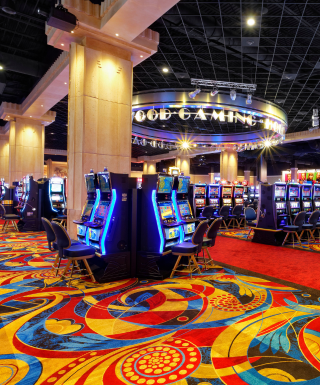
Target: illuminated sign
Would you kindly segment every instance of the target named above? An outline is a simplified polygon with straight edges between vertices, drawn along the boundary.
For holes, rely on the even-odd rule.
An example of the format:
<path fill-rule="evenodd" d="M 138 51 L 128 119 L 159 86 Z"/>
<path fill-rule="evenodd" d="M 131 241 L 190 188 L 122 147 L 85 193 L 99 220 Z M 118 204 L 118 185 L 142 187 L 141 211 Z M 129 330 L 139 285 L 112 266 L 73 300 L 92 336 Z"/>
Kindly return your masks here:
<path fill-rule="evenodd" d="M 252 111 L 248 111 L 242 114 L 238 112 L 229 110 L 216 110 L 214 109 L 210 112 L 203 108 L 199 108 L 196 112 L 192 112 L 187 108 L 183 107 L 176 111 L 172 111 L 168 108 L 160 108 L 159 111 L 155 109 L 149 109 L 147 112 L 141 109 L 140 109 L 133 113 L 133 117 L 137 122 L 141 123 L 147 120 L 151 121 L 155 121 L 158 119 L 162 121 L 169 120 L 172 115 L 178 115 L 181 120 L 188 120 L 192 116 L 194 120 L 217 120 L 221 122 L 235 123 L 239 122 L 250 126 L 254 126 L 258 123 L 264 124 L 264 129 L 271 130 L 281 135 L 285 135 L 286 128 L 285 125 L 269 117 L 264 119 L 260 116 L 255 116 L 256 113 Z"/>

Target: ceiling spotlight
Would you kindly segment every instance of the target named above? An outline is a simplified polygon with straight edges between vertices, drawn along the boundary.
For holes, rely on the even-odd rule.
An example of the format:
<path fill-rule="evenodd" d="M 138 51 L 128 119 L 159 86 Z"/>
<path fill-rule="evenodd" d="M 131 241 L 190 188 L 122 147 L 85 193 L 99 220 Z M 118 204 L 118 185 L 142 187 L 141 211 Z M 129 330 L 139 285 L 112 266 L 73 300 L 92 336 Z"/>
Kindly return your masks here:
<path fill-rule="evenodd" d="M 141 58 L 143 58 L 143 55 L 140 55 Z"/>
<path fill-rule="evenodd" d="M 74 31 L 71 31 L 71 33 L 74 33 Z"/>
<path fill-rule="evenodd" d="M 3 66 L 1 64 L 0 66 L 0 70 L 3 70 Z"/>
<path fill-rule="evenodd" d="M 249 18 L 247 21 L 247 25 L 252 26 L 255 24 L 255 20 L 253 18 Z"/>
<path fill-rule="evenodd" d="M 211 96 L 213 97 L 218 94 L 219 90 L 218 92 L 218 88 L 214 87 L 216 88 L 213 88 L 213 89 L 210 93 Z"/>
<path fill-rule="evenodd" d="M 64 82 L 65 86 L 67 83 L 68 82 Z"/>
<path fill-rule="evenodd" d="M 272 144 L 270 140 L 265 140 L 264 143 L 265 148 L 269 148 Z"/>
<path fill-rule="evenodd" d="M 15 15 L 16 13 L 15 4 L 13 0 L 1 0 L 0 5 L 0 9 L 4 12 L 11 15 Z"/>
<path fill-rule="evenodd" d="M 250 93 L 247 94 L 246 104 L 252 104 L 252 94 Z"/>
<path fill-rule="evenodd" d="M 230 92 L 230 96 L 231 100 L 235 101 L 236 99 L 236 94 L 237 96 L 236 89 L 231 89 Z"/>
<path fill-rule="evenodd" d="M 196 88 L 196 89 L 188 94 L 191 99 L 194 99 L 196 95 L 200 93 L 201 91 L 201 89 L 200 88 Z"/>
<path fill-rule="evenodd" d="M 64 46 L 64 43 L 61 43 L 61 46 Z"/>
<path fill-rule="evenodd" d="M 180 145 L 181 148 L 185 150 L 189 149 L 190 147 L 190 142 L 186 141 L 182 141 Z"/>
<path fill-rule="evenodd" d="M 114 35 L 119 36 L 119 34 L 117 33 Z"/>
<path fill-rule="evenodd" d="M 165 67 L 165 69 L 164 67 L 162 71 L 166 73 L 170 72 L 169 71 L 168 68 Z"/>

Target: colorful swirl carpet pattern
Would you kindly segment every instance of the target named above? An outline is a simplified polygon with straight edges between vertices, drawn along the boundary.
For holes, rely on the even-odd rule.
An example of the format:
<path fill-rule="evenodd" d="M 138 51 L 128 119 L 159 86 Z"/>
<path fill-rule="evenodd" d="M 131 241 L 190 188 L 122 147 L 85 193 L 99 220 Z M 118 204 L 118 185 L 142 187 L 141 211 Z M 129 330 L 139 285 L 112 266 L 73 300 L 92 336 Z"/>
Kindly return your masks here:
<path fill-rule="evenodd" d="M 79 385 L 84 384 L 136 385 L 140 384 L 215 385 L 261 384 L 279 385 L 287 382 L 312 385 L 320 385 L 320 304 L 318 296 L 256 277 L 241 274 L 218 266 L 192 279 L 185 277 L 156 281 L 130 279 L 107 284 L 94 284 L 75 279 L 70 288 L 48 271 L 55 255 L 48 251 L 43 233 L 0 235 L 0 312 L 1 316 L 0 341 L 0 384 L 42 385 L 57 384 Z"/>

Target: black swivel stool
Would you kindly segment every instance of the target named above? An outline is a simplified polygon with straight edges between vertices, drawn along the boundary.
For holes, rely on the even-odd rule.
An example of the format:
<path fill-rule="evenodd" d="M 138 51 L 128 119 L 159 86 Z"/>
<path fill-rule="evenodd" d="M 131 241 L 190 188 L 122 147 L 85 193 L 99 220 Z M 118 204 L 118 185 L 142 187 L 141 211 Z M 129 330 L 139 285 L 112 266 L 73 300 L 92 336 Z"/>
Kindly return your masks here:
<path fill-rule="evenodd" d="M 3 219 L 5 221 L 3 227 L 2 226 L 2 231 L 6 231 L 8 229 L 10 222 L 15 230 L 18 232 L 19 232 L 19 230 L 15 221 L 19 220 L 22 218 L 18 215 L 14 214 L 6 214 L 6 212 L 5 208 L 1 203 L 0 205 L 1 215 L 1 219 Z"/>
<path fill-rule="evenodd" d="M 302 235 L 303 237 L 304 232 L 307 232 L 307 240 L 309 245 L 309 243 L 310 237 L 315 243 L 314 232 L 316 231 L 317 225 L 319 219 L 320 213 L 320 211 L 316 210 L 310 215 L 308 223 L 304 223 L 302 226 L 302 231 L 300 235 L 300 240 L 302 240 Z M 305 214 L 308 215 L 308 214 L 309 213 Z"/>
<path fill-rule="evenodd" d="M 89 275 L 93 283 L 96 281 L 87 260 L 95 256 L 95 250 L 93 247 L 81 244 L 76 244 L 72 245 L 72 242 L 67 232 L 63 226 L 59 223 L 55 222 L 51 222 L 54 232 L 56 236 L 56 243 L 58 248 L 59 254 L 64 258 L 68 259 L 68 261 L 62 276 L 64 279 L 71 264 L 71 274 L 69 280 L 69 287 L 71 282 L 74 269 L 77 266 L 78 272 L 83 273 L 78 264 L 78 260 L 82 260 L 84 264 L 88 274 L 84 275 L 80 275 L 80 279 Z"/>
<path fill-rule="evenodd" d="M 293 225 L 283 226 L 283 231 L 287 233 L 285 238 L 282 244 L 282 247 L 287 241 L 287 239 L 291 233 L 292 235 L 292 246 L 294 247 L 295 244 L 294 239 L 294 235 L 296 235 L 298 241 L 301 247 L 301 241 L 298 232 L 302 231 L 302 227 L 304 223 L 306 214 L 305 210 L 297 214 L 294 220 Z"/>
<path fill-rule="evenodd" d="M 239 228 L 241 223 L 243 219 L 241 216 L 243 210 L 243 206 L 241 205 L 236 205 L 233 209 L 232 214 L 228 216 L 229 221 L 228 225 L 228 229 L 231 225 L 232 222 L 232 227 L 235 228 L 234 223 L 235 221 L 236 223 L 236 227 Z M 240 225 L 239 223 L 240 220 Z"/>
<path fill-rule="evenodd" d="M 190 273 L 192 279 L 192 273 L 197 270 L 200 275 L 201 273 L 200 268 L 196 260 L 195 255 L 201 251 L 203 239 L 205 233 L 208 227 L 208 221 L 201 221 L 197 227 L 193 235 L 191 242 L 182 242 L 172 247 L 172 255 L 178 255 L 177 260 L 170 276 L 171 279 L 176 271 L 180 271 L 177 267 L 183 266 L 188 268 L 187 272 Z M 178 264 L 183 256 L 188 256 L 188 265 Z"/>
<path fill-rule="evenodd" d="M 255 211 L 252 207 L 247 207 L 243 210 L 245 210 L 245 226 L 247 226 L 249 227 L 249 231 L 247 235 L 247 239 L 248 239 L 252 230 L 253 227 L 254 229 L 257 225 L 257 215 Z"/>
<path fill-rule="evenodd" d="M 202 247 L 202 253 L 203 251 L 202 257 L 197 257 L 200 263 L 203 262 L 205 266 L 205 270 L 207 270 L 207 258 L 203 255 L 205 250 L 209 260 L 208 264 L 209 268 L 215 266 L 214 261 L 213 261 L 209 252 L 208 248 L 214 246 L 215 244 L 215 240 L 220 227 L 222 223 L 222 218 L 216 218 L 212 223 L 209 228 L 207 232 L 206 237 L 203 238 Z"/>
<path fill-rule="evenodd" d="M 226 224 L 228 220 L 229 216 L 230 208 L 230 206 L 222 206 L 219 211 L 218 215 L 214 215 L 215 218 L 222 218 L 222 222 L 223 228 L 227 230 L 228 228 L 227 224 Z"/>
<path fill-rule="evenodd" d="M 201 216 L 198 218 L 196 219 L 203 220 L 209 220 L 211 219 L 213 215 L 214 207 L 212 206 L 206 206 L 202 211 Z"/>
<path fill-rule="evenodd" d="M 63 214 L 58 214 L 57 217 L 53 218 L 53 222 L 54 221 L 58 222 L 66 228 L 67 226 L 67 210 L 66 208 L 63 212 Z"/>

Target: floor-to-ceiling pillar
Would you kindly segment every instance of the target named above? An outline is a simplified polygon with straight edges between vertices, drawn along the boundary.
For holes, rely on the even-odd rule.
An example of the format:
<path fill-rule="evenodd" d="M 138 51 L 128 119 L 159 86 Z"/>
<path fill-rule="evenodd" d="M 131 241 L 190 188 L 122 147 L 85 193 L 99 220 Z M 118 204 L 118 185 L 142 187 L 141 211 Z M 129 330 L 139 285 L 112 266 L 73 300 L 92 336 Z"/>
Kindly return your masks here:
<path fill-rule="evenodd" d="M 175 165 L 180 169 L 180 172 L 183 172 L 185 176 L 189 176 L 190 174 L 190 157 L 182 155 L 183 156 L 178 156 L 175 161 Z"/>
<path fill-rule="evenodd" d="M 0 178 L 5 180 L 6 183 L 10 182 L 9 181 L 9 136 L 7 135 L 0 135 Z"/>
<path fill-rule="evenodd" d="M 250 183 L 250 170 L 244 170 L 244 180 L 248 181 L 249 185 Z"/>
<path fill-rule="evenodd" d="M 297 182 L 298 180 L 298 168 L 291 168 L 291 181 L 293 182 Z"/>
<path fill-rule="evenodd" d="M 52 159 L 48 159 L 46 160 L 47 170 L 47 178 L 51 178 L 55 175 L 52 174 L 54 174 L 53 169 L 53 163 Z"/>
<path fill-rule="evenodd" d="M 224 179 L 231 182 L 237 179 L 238 169 L 238 155 L 237 151 L 228 148 L 221 152 L 220 157 L 220 176 L 221 180 Z"/>
<path fill-rule="evenodd" d="M 75 236 L 75 227 L 72 220 L 80 218 L 82 206 L 86 198 L 85 184 L 83 182 L 83 175 L 92 169 L 96 172 L 102 171 L 106 166 L 110 172 L 130 174 L 131 168 L 131 136 L 132 70 L 131 53 L 120 48 L 87 37 L 82 45 L 73 42 L 70 47 L 70 65 L 68 142 L 68 175 L 69 185 L 68 208 L 68 228 L 72 235 Z"/>
<path fill-rule="evenodd" d="M 267 163 L 264 156 L 262 155 L 261 155 L 257 162 L 257 179 L 262 182 L 267 182 Z"/>
<path fill-rule="evenodd" d="M 9 142 L 9 164 L 8 181 L 10 185 L 15 181 L 19 181 L 24 175 L 32 175 L 35 180 L 43 177 L 44 171 L 44 125 L 40 120 L 24 118 L 25 117 L 16 117 L 15 121 L 10 121 Z"/>
<path fill-rule="evenodd" d="M 143 174 L 156 174 L 156 161 L 152 161 L 148 160 L 150 161 L 144 161 L 143 166 Z"/>

